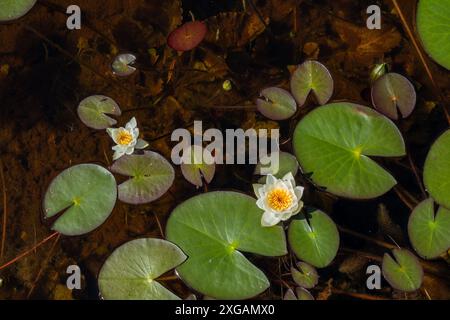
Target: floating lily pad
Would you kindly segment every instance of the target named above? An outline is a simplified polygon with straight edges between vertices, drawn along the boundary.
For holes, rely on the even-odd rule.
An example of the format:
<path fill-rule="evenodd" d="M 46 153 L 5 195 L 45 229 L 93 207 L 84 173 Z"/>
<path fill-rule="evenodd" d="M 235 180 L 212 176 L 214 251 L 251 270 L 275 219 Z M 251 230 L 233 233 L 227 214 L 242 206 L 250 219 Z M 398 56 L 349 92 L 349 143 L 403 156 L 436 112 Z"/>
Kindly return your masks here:
<path fill-rule="evenodd" d="M 314 298 L 309 291 L 304 288 L 298 287 L 296 288 L 296 292 L 298 300 L 302 300 L 306 301 L 311 300 L 315 300 Z"/>
<path fill-rule="evenodd" d="M 301 287 L 308 289 L 312 289 L 313 288 L 317 285 L 319 277 L 317 272 L 315 268 L 312 266 L 304 262 L 298 262 L 297 265 L 298 269 L 297 269 L 293 267 L 291 268 L 291 272 L 293 280 Z"/>
<path fill-rule="evenodd" d="M 67 169 L 58 175 L 51 183 L 46 192 L 43 205 L 46 218 L 50 218 L 60 213 L 62 213 L 54 223 L 52 229 L 57 231 L 64 235 L 73 236 L 87 233 L 95 229 L 99 226 L 108 218 L 112 211 L 116 202 L 117 194 L 117 186 L 114 176 L 107 170 L 99 165 L 91 164 L 80 164 Z"/>
<path fill-rule="evenodd" d="M 0 22 L 11 21 L 19 18 L 23 16 L 31 10 L 37 1 L 38 0 L 0 0 Z"/>
<path fill-rule="evenodd" d="M 450 210 L 440 207 L 435 215 L 434 202 L 431 198 L 422 202 L 415 208 L 410 216 L 408 226 L 408 232 L 411 243 L 417 253 L 422 257 L 426 259 L 431 259 L 436 258 L 447 251 L 450 247 Z"/>
<path fill-rule="evenodd" d="M 248 252 L 266 256 L 281 256 L 287 253 L 285 237 L 283 229 L 278 226 L 264 228 L 260 223 L 263 212 L 256 205 L 256 199 L 240 193 L 224 191 L 206 193 L 192 198 L 179 205 L 172 213 L 167 223 L 166 238 L 178 245 L 189 257 L 187 261 L 177 269 L 179 275 L 189 286 L 205 295 L 219 299 L 241 299 L 250 298 L 261 293 L 269 287 L 269 282 L 264 273 L 251 263 L 241 252 Z"/>
<path fill-rule="evenodd" d="M 100 271 L 98 281 L 100 292 L 102 297 L 107 300 L 179 300 L 180 298 L 161 285 L 156 279 L 160 276 L 184 262 L 186 258 L 185 254 L 175 245 L 165 240 L 148 238 L 146 239 L 139 239 L 128 242 L 116 249 L 107 259 Z"/>
<path fill-rule="evenodd" d="M 323 105 L 327 103 L 333 94 L 334 86 L 333 80 L 327 68 L 322 64 L 316 61 L 306 61 L 296 69 L 291 78 L 291 91 L 299 106 L 303 106 L 310 92 L 312 91 L 319 104 Z"/>
<path fill-rule="evenodd" d="M 257 105 L 257 109 L 266 117 L 272 120 L 284 120 L 292 117 L 295 113 L 297 109 L 297 105 L 295 100 L 289 92 L 283 89 L 279 88 L 271 87 L 273 88 L 268 88 L 261 91 L 260 95 L 264 99 L 257 99 L 256 103 Z"/>
<path fill-rule="evenodd" d="M 190 152 L 190 163 L 181 163 L 181 170 L 183 175 L 187 181 L 198 187 L 203 186 L 203 179 L 209 184 L 212 180 L 214 176 L 215 172 L 215 163 L 207 164 L 206 161 L 203 161 L 203 155 L 206 150 L 202 148 L 196 148 L 192 145 L 190 148 L 183 151 L 183 156 L 185 152 Z M 199 150 L 196 153 L 195 150 Z"/>
<path fill-rule="evenodd" d="M 392 121 L 370 108 L 350 103 L 334 103 L 314 109 L 299 122 L 294 133 L 293 142 L 295 152 L 303 172 L 312 174 L 311 178 L 318 186 L 325 187 L 327 191 L 337 195 L 352 198 L 365 199 L 378 197 L 388 191 L 396 184 L 397 180 L 368 156 L 392 157 L 405 155 L 405 145 L 401 133 Z"/>
<path fill-rule="evenodd" d="M 78 114 L 82 122 L 87 126 L 91 128 L 100 130 L 108 128 L 116 124 L 118 122 L 105 114 L 109 114 L 119 116 L 121 115 L 121 111 L 119 107 L 116 102 L 112 99 L 106 96 L 100 95 L 95 95 L 87 98 L 81 101 L 78 107 Z"/>
<path fill-rule="evenodd" d="M 438 63 L 450 71 L 450 0 L 420 0 L 417 9 L 417 29 L 423 45 L 428 54 Z"/>
<path fill-rule="evenodd" d="M 207 28 L 205 23 L 198 21 L 192 21 L 184 24 L 180 27 L 173 31 L 169 36 L 167 41 L 169 46 L 173 49 L 179 51 L 188 51 L 193 49 L 201 43 L 205 37 L 207 32 Z"/>
<path fill-rule="evenodd" d="M 301 219 L 292 220 L 288 230 L 288 240 L 292 249 L 298 258 L 316 267 L 321 268 L 328 266 L 336 256 L 339 246 L 340 239 L 336 225 L 328 215 L 319 210 L 308 213 L 306 218 L 302 214 Z"/>
<path fill-rule="evenodd" d="M 423 270 L 418 259 L 409 251 L 405 249 L 392 249 L 393 257 L 387 253 L 384 255 L 382 265 L 382 271 L 385 278 L 392 287 L 398 290 L 407 292 L 414 291 L 420 288 L 423 278 Z"/>
<path fill-rule="evenodd" d="M 121 54 L 117 56 L 114 60 L 112 64 L 112 67 L 114 74 L 124 77 L 128 76 L 132 74 L 137 70 L 133 65 L 134 64 L 136 60 L 136 56 L 132 54 L 128 53 L 124 54 Z"/>
<path fill-rule="evenodd" d="M 148 203 L 157 199 L 167 192 L 172 185 L 175 177 L 174 169 L 166 159 L 157 153 L 149 151 L 145 151 L 143 155 L 126 155 L 118 159 L 111 167 L 112 172 L 131 177 L 132 178 L 120 184 L 118 188 L 119 192 L 119 199 L 123 202 L 133 204 L 141 204 Z"/>
<path fill-rule="evenodd" d="M 283 298 L 283 300 L 287 300 L 285 301 L 292 300 L 298 300 L 295 294 L 292 289 L 288 289 L 285 294 Z"/>
<path fill-rule="evenodd" d="M 275 171 L 270 169 L 270 164 L 266 165 L 266 163 L 270 163 L 270 156 L 265 156 L 267 157 L 262 158 L 255 168 L 254 174 L 259 175 L 266 174 L 264 175 L 271 174 L 279 179 L 283 178 L 287 173 L 291 172 L 294 177 L 297 174 L 299 166 L 298 162 L 295 156 L 289 153 L 280 151 L 279 153 L 279 163 L 278 170 Z M 262 179 L 258 182 L 265 183 L 266 177 L 262 177 Z"/>
<path fill-rule="evenodd" d="M 395 73 L 388 73 L 381 77 L 373 84 L 371 94 L 374 107 L 379 111 L 392 119 L 398 119 L 398 113 L 397 108 L 398 108 L 403 118 L 408 117 L 414 109 L 416 104 L 416 93 L 414 87 L 410 81 L 402 75 Z"/>
<path fill-rule="evenodd" d="M 427 156 L 424 167 L 424 183 L 428 191 L 435 201 L 450 210 L 450 130 L 448 130 L 436 140 L 432 146 Z"/>

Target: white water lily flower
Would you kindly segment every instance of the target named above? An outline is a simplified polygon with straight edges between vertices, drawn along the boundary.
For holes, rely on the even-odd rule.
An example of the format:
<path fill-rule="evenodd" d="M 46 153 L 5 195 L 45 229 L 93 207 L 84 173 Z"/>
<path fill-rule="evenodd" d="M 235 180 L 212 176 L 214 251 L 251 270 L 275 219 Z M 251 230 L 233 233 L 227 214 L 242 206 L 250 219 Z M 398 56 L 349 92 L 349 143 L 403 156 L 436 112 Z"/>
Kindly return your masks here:
<path fill-rule="evenodd" d="M 147 148 L 148 144 L 145 140 L 139 139 L 139 128 L 137 128 L 137 123 L 134 117 L 126 124 L 125 128 L 122 127 L 118 128 L 108 128 L 107 132 L 116 144 L 117 145 L 111 148 L 114 150 L 113 160 L 116 160 L 126 154 L 128 155 L 133 154 L 135 149 L 142 149 Z"/>
<path fill-rule="evenodd" d="M 253 184 L 254 191 L 258 199 L 256 203 L 258 207 L 264 210 L 261 221 L 262 226 L 267 227 L 273 226 L 277 224 L 281 221 L 285 221 L 294 215 L 296 215 L 303 208 L 303 203 L 301 200 L 303 194 L 304 188 L 296 185 L 293 175 L 289 172 L 282 179 L 278 179 L 272 175 L 267 175 L 266 184 Z"/>

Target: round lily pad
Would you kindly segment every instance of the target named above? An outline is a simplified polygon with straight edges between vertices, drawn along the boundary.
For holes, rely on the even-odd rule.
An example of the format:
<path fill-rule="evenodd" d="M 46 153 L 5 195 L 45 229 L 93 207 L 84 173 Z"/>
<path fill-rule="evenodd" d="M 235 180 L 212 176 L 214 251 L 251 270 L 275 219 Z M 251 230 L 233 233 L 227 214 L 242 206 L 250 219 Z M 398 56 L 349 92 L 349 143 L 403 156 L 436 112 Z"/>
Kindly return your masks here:
<path fill-rule="evenodd" d="M 322 105 L 326 104 L 332 96 L 334 88 L 333 80 L 327 68 L 322 64 L 313 60 L 305 62 L 296 69 L 293 74 L 291 80 L 291 91 L 299 106 L 303 106 L 310 92 L 312 91 L 318 103 Z"/>
<path fill-rule="evenodd" d="M 419 289 L 422 283 L 423 277 L 423 269 L 417 257 L 409 251 L 405 249 L 392 249 L 393 258 L 389 253 L 385 253 L 382 264 L 382 273 L 385 278 L 392 287 L 398 290 L 409 292 Z"/>
<path fill-rule="evenodd" d="M 450 71 L 450 0 L 420 0 L 417 9 L 417 29 L 423 45 L 428 54 L 438 63 Z"/>
<path fill-rule="evenodd" d="M 265 156 L 267 157 L 262 158 L 255 168 L 254 174 L 259 175 L 266 174 L 264 175 L 271 174 L 279 179 L 283 178 L 287 173 L 291 172 L 294 177 L 297 174 L 299 166 L 298 162 L 295 156 L 289 153 L 280 151 L 279 153 L 279 163 L 278 170 L 271 170 L 270 165 L 265 165 L 266 163 L 270 163 L 270 156 Z M 265 183 L 266 177 L 263 177 L 260 181 L 260 183 Z M 262 172 L 266 170 L 266 172 Z"/>
<path fill-rule="evenodd" d="M 408 232 L 411 243 L 417 253 L 422 257 L 426 259 L 431 259 L 436 258 L 447 251 L 450 247 L 450 210 L 440 207 L 435 215 L 434 202 L 431 198 L 422 202 L 415 208 L 410 216 L 408 226 Z"/>
<path fill-rule="evenodd" d="M 116 249 L 108 258 L 101 269 L 99 274 L 98 281 L 100 292 L 102 297 L 107 300 L 180 300 L 180 298 L 161 285 L 156 279 L 160 276 L 184 262 L 186 258 L 185 254 L 175 245 L 167 241 L 159 239 L 145 238 L 147 239 L 139 239 L 128 242 Z"/>
<path fill-rule="evenodd" d="M 398 115 L 397 108 L 398 108 L 403 118 L 408 117 L 414 109 L 416 104 L 416 93 L 414 87 L 410 81 L 402 75 L 395 73 L 387 73 L 373 83 L 371 94 L 374 107 L 379 111 L 392 119 L 398 119 Z"/>
<path fill-rule="evenodd" d="M 132 54 L 128 53 L 124 53 L 126 54 L 121 54 L 117 56 L 114 60 L 112 64 L 112 67 L 114 74 L 124 77 L 128 76 L 132 74 L 137 70 L 133 65 L 134 64 L 136 60 L 136 56 Z"/>
<path fill-rule="evenodd" d="M 288 230 L 288 240 L 292 249 L 298 258 L 316 267 L 321 268 L 328 266 L 336 256 L 339 246 L 340 239 L 336 225 L 328 215 L 319 210 L 316 210 L 311 213 L 307 213 L 306 219 L 302 214 L 300 219 L 292 220 Z"/>
<path fill-rule="evenodd" d="M 203 187 L 203 179 L 209 184 L 212 180 L 214 176 L 215 172 L 215 163 L 207 164 L 206 161 L 203 161 L 203 155 L 206 150 L 202 148 L 195 148 L 195 145 L 188 148 L 190 149 L 186 149 L 182 152 L 190 152 L 190 159 L 189 163 L 181 163 L 181 171 L 186 180 L 198 187 Z"/>
<path fill-rule="evenodd" d="M 285 90 L 280 88 L 272 87 L 273 88 L 268 88 L 261 91 L 260 95 L 264 99 L 257 99 L 256 103 L 257 105 L 257 109 L 266 117 L 272 120 L 284 120 L 292 117 L 295 113 L 297 109 L 297 105 L 295 100 L 289 92 Z"/>
<path fill-rule="evenodd" d="M 142 204 L 151 202 L 159 198 L 166 193 L 173 183 L 175 176 L 174 170 L 170 163 L 163 157 L 157 153 L 149 151 L 145 151 L 143 155 L 132 154 L 134 155 L 126 155 L 118 159 L 111 167 L 112 172 L 127 176 L 132 178 L 119 185 L 119 199 L 123 202 L 131 204 Z"/>
<path fill-rule="evenodd" d="M 106 96 L 100 95 L 95 95 L 86 98 L 79 103 L 78 110 L 78 114 L 82 122 L 87 126 L 91 128 L 100 130 L 108 128 L 116 124 L 118 122 L 105 114 L 109 114 L 117 116 L 121 116 L 121 111 L 117 103 L 112 99 Z"/>
<path fill-rule="evenodd" d="M 297 265 L 298 269 L 297 269 L 293 267 L 291 268 L 291 272 L 293 280 L 301 287 L 308 289 L 312 289 L 313 288 L 317 285 L 319 278 L 318 274 L 315 268 L 312 266 L 304 262 L 298 262 Z"/>
<path fill-rule="evenodd" d="M 285 294 L 283 298 L 283 300 L 287 300 L 285 301 L 292 300 L 298 300 L 293 290 L 292 289 L 288 289 Z"/>
<path fill-rule="evenodd" d="M 366 199 L 378 197 L 392 188 L 396 183 L 395 178 L 368 156 L 392 157 L 405 155 L 405 145 L 401 133 L 392 121 L 370 108 L 350 103 L 334 103 L 315 109 L 304 117 L 298 124 L 293 136 L 293 146 L 303 172 L 311 175 L 312 181 L 319 186 L 336 195 L 351 198 Z"/>
<path fill-rule="evenodd" d="M 38 0 L 0 0 L 0 22 L 4 22 L 14 20 L 19 18 L 23 16 L 31 10 L 37 1 Z"/>
<path fill-rule="evenodd" d="M 173 31 L 169 36 L 167 42 L 170 47 L 175 50 L 183 52 L 184 51 L 188 51 L 193 49 L 201 43 L 205 37 L 207 32 L 207 28 L 205 23 L 198 21 L 191 21 L 193 22 L 188 22 Z"/>
<path fill-rule="evenodd" d="M 256 199 L 240 193 L 224 191 L 206 193 L 189 199 L 177 207 L 172 213 L 167 223 L 166 238 L 178 245 L 189 257 L 185 263 L 177 268 L 178 274 L 187 285 L 205 295 L 218 299 L 243 299 L 253 297 L 261 293 L 269 287 L 269 282 L 265 274 L 250 262 L 241 252 L 248 252 L 266 256 L 281 256 L 287 253 L 285 237 L 283 229 L 279 226 L 269 227 L 261 227 L 261 221 L 262 211 L 256 205 Z"/>
<path fill-rule="evenodd" d="M 306 301 L 311 300 L 315 300 L 311 293 L 307 290 L 305 288 L 297 287 L 296 290 L 296 292 L 298 300 L 302 300 Z"/>
<path fill-rule="evenodd" d="M 110 215 L 115 205 L 117 196 L 117 186 L 114 176 L 107 170 L 99 165 L 91 164 L 80 164 L 67 169 L 58 175 L 51 183 L 46 192 L 43 205 L 44 207 L 45 218 L 50 218 L 60 213 L 61 214 L 54 223 L 52 229 L 69 236 L 74 236 L 87 233 L 95 229 L 103 223 Z"/>
<path fill-rule="evenodd" d="M 436 140 L 432 146 L 427 156 L 424 167 L 424 183 L 428 191 L 435 201 L 450 210 L 450 130 L 448 130 Z"/>

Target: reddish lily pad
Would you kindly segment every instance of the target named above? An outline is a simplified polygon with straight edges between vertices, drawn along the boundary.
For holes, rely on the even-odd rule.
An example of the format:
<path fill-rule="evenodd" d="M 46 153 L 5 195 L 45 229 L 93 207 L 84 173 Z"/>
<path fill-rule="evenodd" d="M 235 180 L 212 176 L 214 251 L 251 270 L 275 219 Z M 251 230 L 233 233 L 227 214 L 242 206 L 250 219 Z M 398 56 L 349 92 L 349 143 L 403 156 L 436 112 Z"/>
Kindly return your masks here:
<path fill-rule="evenodd" d="M 382 113 L 392 119 L 398 119 L 398 115 L 397 108 L 398 108 L 403 118 L 408 117 L 414 109 L 416 104 L 416 93 L 414 87 L 410 81 L 402 75 L 395 73 L 387 73 L 378 79 L 372 86 L 372 101 L 375 108 Z"/>
<path fill-rule="evenodd" d="M 207 27 L 203 22 L 197 21 L 193 21 L 184 24 L 180 27 L 173 31 L 169 36 L 167 41 L 169 46 L 173 49 L 179 51 L 188 51 L 193 49 L 199 45 L 203 40 L 207 32 Z"/>
<path fill-rule="evenodd" d="M 257 99 L 256 103 L 259 111 L 266 117 L 272 120 L 285 120 L 293 116 L 297 109 L 297 105 L 295 100 L 289 92 L 285 90 L 280 88 L 273 87 L 262 90 L 260 94 L 264 99 Z"/>

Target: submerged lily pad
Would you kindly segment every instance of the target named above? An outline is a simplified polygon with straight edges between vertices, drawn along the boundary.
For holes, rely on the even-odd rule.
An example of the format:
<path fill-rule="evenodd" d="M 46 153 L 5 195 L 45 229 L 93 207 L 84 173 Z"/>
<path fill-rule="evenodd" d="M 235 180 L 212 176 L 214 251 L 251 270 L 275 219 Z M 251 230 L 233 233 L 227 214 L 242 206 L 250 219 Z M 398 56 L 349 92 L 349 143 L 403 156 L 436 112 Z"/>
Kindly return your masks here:
<path fill-rule="evenodd" d="M 440 207 L 435 215 L 434 202 L 431 198 L 422 202 L 415 208 L 410 216 L 408 226 L 408 232 L 411 243 L 417 253 L 425 259 L 431 259 L 436 258 L 447 251 L 450 247 L 450 210 Z"/>
<path fill-rule="evenodd" d="M 423 45 L 428 54 L 439 64 L 450 70 L 450 0 L 420 0 L 417 9 L 417 29 Z"/>
<path fill-rule="evenodd" d="M 319 210 L 308 213 L 306 219 L 304 216 L 300 219 L 292 220 L 288 230 L 288 240 L 292 249 L 298 258 L 316 267 L 321 268 L 328 266 L 336 256 L 339 246 L 340 239 L 336 225 L 328 215 Z"/>
<path fill-rule="evenodd" d="M 262 175 L 264 172 L 264 175 L 270 174 L 274 176 L 279 179 L 283 178 L 287 173 L 291 172 L 294 177 L 297 174 L 299 166 L 298 162 L 295 156 L 289 153 L 280 151 L 279 153 L 279 163 L 278 170 L 271 170 L 270 165 L 265 163 L 270 163 L 269 161 L 272 154 L 261 159 L 259 163 L 256 165 L 255 169 L 254 174 L 258 175 Z M 259 183 L 265 183 L 266 177 L 262 177 Z"/>
<path fill-rule="evenodd" d="M 297 105 L 295 100 L 289 92 L 283 89 L 279 88 L 271 87 L 273 88 L 268 88 L 261 91 L 260 95 L 264 99 L 257 99 L 257 107 L 259 111 L 266 117 L 272 120 L 284 120 L 292 117 L 295 113 L 297 109 Z"/>
<path fill-rule="evenodd" d="M 172 185 L 175 177 L 174 169 L 166 159 L 157 153 L 149 151 L 145 151 L 143 155 L 126 155 L 120 158 L 112 165 L 111 170 L 115 173 L 131 177 L 132 178 L 120 184 L 118 188 L 119 192 L 119 199 L 123 202 L 133 204 L 141 204 L 148 203 L 157 199 L 167 192 Z"/>
<path fill-rule="evenodd" d="M 306 61 L 296 69 L 291 78 L 291 91 L 299 106 L 303 106 L 310 92 L 312 91 L 319 104 L 323 105 L 327 103 L 333 94 L 334 86 L 333 80 L 327 68 L 322 64 L 316 61 Z"/>
<path fill-rule="evenodd" d="M 186 259 L 185 254 L 175 245 L 165 240 L 148 238 L 146 239 L 139 239 L 128 242 L 116 249 L 107 259 L 100 271 L 98 281 L 100 292 L 102 297 L 107 300 L 177 300 L 181 299 L 156 281 L 161 275 L 183 263 Z"/>
<path fill-rule="evenodd" d="M 117 194 L 117 186 L 114 176 L 107 170 L 99 165 L 91 164 L 80 164 L 67 169 L 58 175 L 51 183 L 46 192 L 43 205 L 46 218 L 50 218 L 62 212 L 62 214 L 54 223 L 52 229 L 57 231 L 65 235 L 73 236 L 87 233 L 95 229 L 99 226 L 108 218 L 112 211 L 116 202 Z"/>
<path fill-rule="evenodd" d="M 87 126 L 91 128 L 100 130 L 105 129 L 117 124 L 116 120 L 106 115 L 109 114 L 119 116 L 121 115 L 121 111 L 117 103 L 112 99 L 106 96 L 100 95 L 95 95 L 86 98 L 79 103 L 78 110 L 78 114 L 82 122 Z"/>
<path fill-rule="evenodd" d="M 172 32 L 169 36 L 167 42 L 170 47 L 175 50 L 180 51 L 188 51 L 193 49 L 201 43 L 205 37 L 207 32 L 207 28 L 205 23 L 198 21 L 192 21 L 184 24 Z"/>
<path fill-rule="evenodd" d="M 195 148 L 195 146 L 191 146 L 183 151 L 183 156 L 185 152 L 190 152 L 190 163 L 181 163 L 181 170 L 183 175 L 187 181 L 198 187 L 203 186 L 203 179 L 209 184 L 212 180 L 214 176 L 215 172 L 215 163 L 207 164 L 206 161 L 202 161 L 203 159 L 203 155 L 206 150 L 202 148 Z M 196 152 L 194 151 L 199 150 Z"/>
<path fill-rule="evenodd" d="M 241 252 L 248 252 L 266 256 L 281 256 L 287 253 L 285 237 L 283 229 L 278 226 L 266 228 L 260 225 L 262 211 L 256 205 L 255 199 L 246 195 L 234 192 L 220 191 L 206 193 L 192 198 L 179 205 L 172 213 L 167 223 L 166 238 L 178 245 L 189 257 L 187 261 L 177 269 L 179 275 L 189 286 L 205 295 L 219 299 L 241 299 L 250 298 L 261 293 L 269 287 L 269 282 L 264 273 L 251 263 Z"/>
<path fill-rule="evenodd" d="M 450 130 L 448 130 L 436 140 L 432 146 L 427 156 L 424 167 L 424 183 L 428 191 L 435 201 L 450 210 Z"/>
<path fill-rule="evenodd" d="M 297 265 L 298 269 L 291 267 L 291 272 L 293 280 L 301 287 L 308 289 L 312 289 L 313 288 L 317 285 L 319 278 L 317 271 L 314 267 L 304 262 L 298 262 Z"/>
<path fill-rule="evenodd" d="M 31 10 L 37 1 L 38 0 L 0 0 L 0 22 L 11 21 L 19 18 L 23 16 Z"/>
<path fill-rule="evenodd" d="M 295 152 L 304 173 L 311 173 L 313 182 L 330 192 L 337 195 L 352 198 L 365 199 L 377 197 L 388 191 L 396 184 L 397 180 L 368 156 L 379 156 L 386 157 L 403 156 L 405 152 L 405 145 L 401 133 L 392 121 L 370 108 L 350 103 L 334 103 L 314 109 L 299 122 L 294 133 L 293 142 Z"/>
<path fill-rule="evenodd" d="M 383 257 L 382 268 L 383 275 L 390 285 L 395 289 L 407 292 L 415 291 L 420 288 L 423 278 L 423 269 L 418 259 L 409 251 L 405 249 L 392 249 L 393 257 L 387 253 Z"/>
<path fill-rule="evenodd" d="M 132 54 L 128 53 L 124 54 L 121 54 L 117 56 L 114 60 L 112 64 L 112 67 L 114 74 L 125 77 L 130 75 L 134 73 L 137 69 L 132 65 L 136 62 L 136 58 L 137 57 Z"/>
<path fill-rule="evenodd" d="M 296 290 L 296 292 L 298 300 L 302 300 L 306 301 L 311 300 L 315 300 L 311 293 L 307 290 L 305 288 L 297 287 Z"/>
<path fill-rule="evenodd" d="M 416 93 L 414 87 L 410 81 L 402 75 L 395 73 L 388 73 L 376 80 L 373 85 L 371 94 L 374 107 L 379 111 L 392 119 L 398 119 L 398 115 L 397 108 L 398 108 L 403 118 L 408 117 L 414 109 L 416 104 Z"/>

